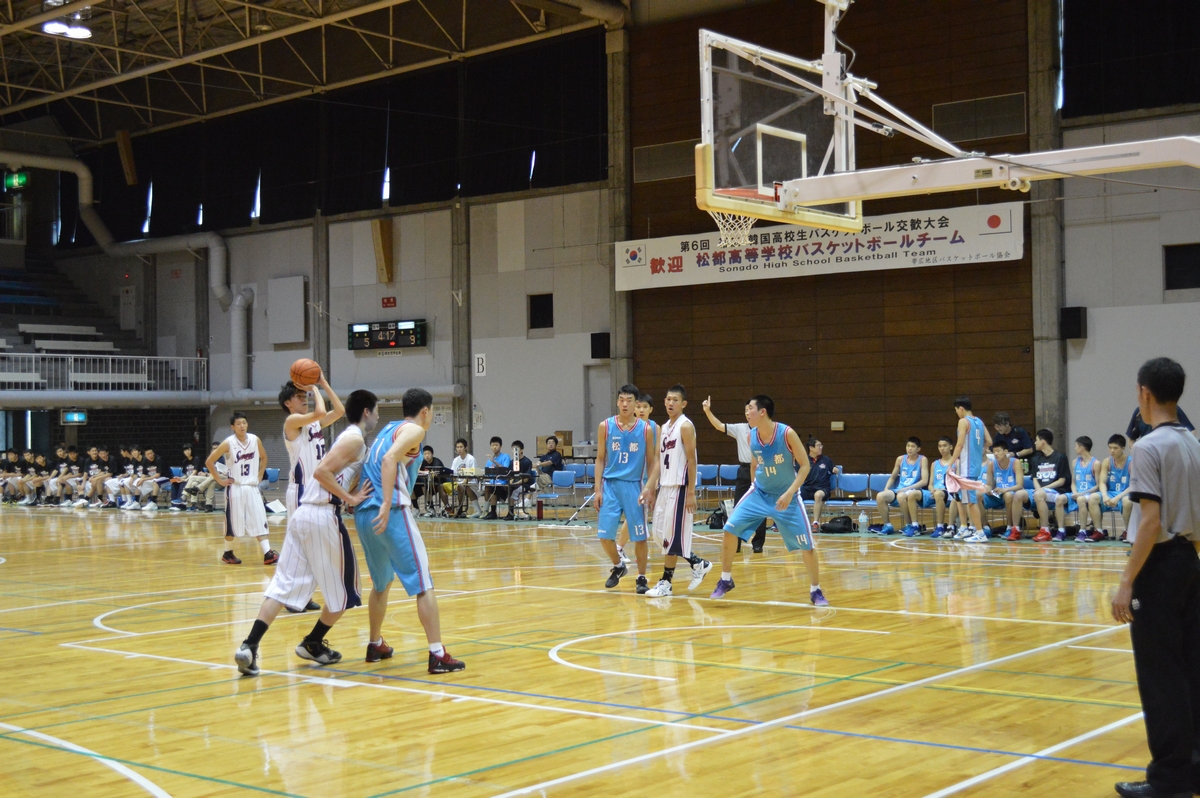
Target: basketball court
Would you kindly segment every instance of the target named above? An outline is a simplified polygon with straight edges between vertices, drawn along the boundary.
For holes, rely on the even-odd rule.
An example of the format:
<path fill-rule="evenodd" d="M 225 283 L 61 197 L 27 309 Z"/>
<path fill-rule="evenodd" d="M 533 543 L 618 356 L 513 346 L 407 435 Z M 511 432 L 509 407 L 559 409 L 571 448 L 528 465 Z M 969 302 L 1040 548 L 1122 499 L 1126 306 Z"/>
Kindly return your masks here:
<path fill-rule="evenodd" d="M 802 565 L 770 537 L 765 554 L 738 556 L 738 590 L 726 600 L 709 601 L 705 587 L 648 603 L 627 584 L 605 591 L 606 563 L 586 528 L 443 522 L 425 526 L 448 649 L 468 664 L 462 673 L 429 677 L 423 638 L 410 601 L 393 601 L 384 627 L 396 658 L 369 666 L 361 661 L 367 630 L 350 612 L 329 637 L 346 659 L 332 667 L 309 666 L 290 651 L 313 616 L 282 616 L 261 648 L 262 677 L 240 680 L 230 657 L 256 613 L 270 570 L 254 564 L 230 569 L 208 556 L 219 521 L 184 517 L 78 520 L 69 515 L 5 512 L 4 635 L 14 656 L 3 701 L 6 795 L 36 795 L 52 784 L 82 785 L 87 795 L 504 795 L 683 794 L 928 795 L 1105 794 L 1112 781 L 1140 773 L 1147 757 L 1127 631 L 1109 619 L 1107 595 L 1124 562 L 1124 547 L 1103 545 L 1081 551 L 1023 544 L 982 546 L 825 535 L 819 543 L 830 609 L 808 606 Z M 707 535 L 696 551 L 712 559 L 718 547 Z M 102 575 L 114 566 L 123 576 L 116 582 Z"/>

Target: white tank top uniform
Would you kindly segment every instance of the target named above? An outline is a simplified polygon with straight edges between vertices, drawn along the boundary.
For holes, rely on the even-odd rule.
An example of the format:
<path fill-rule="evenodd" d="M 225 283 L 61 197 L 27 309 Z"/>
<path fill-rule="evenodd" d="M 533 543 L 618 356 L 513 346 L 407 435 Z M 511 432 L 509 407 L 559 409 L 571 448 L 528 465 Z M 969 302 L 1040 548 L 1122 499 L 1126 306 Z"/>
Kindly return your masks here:
<path fill-rule="evenodd" d="M 654 509 L 653 532 L 662 545 L 664 555 L 678 555 L 689 558 L 692 553 L 692 536 L 693 514 L 685 510 L 686 486 L 689 469 L 689 463 L 685 453 L 681 434 L 683 427 L 690 422 L 685 415 L 681 415 L 676 420 L 667 422 L 660 427 L 659 458 L 659 488 Z"/>
<path fill-rule="evenodd" d="M 336 613 L 362 604 L 356 557 L 341 516 L 341 500 L 329 493 L 315 478 L 317 458 L 310 463 L 296 460 L 305 467 L 303 483 L 298 484 L 296 511 L 289 514 L 286 538 L 275 573 L 265 595 L 291 608 L 301 608 L 307 605 L 317 588 L 321 590 L 330 611 Z M 362 429 L 352 424 L 334 440 L 334 446 L 344 439 L 357 439 L 357 456 L 336 478 L 345 489 L 350 486 L 359 473 L 366 450 Z M 321 458 L 326 455 L 322 447 Z"/>
<path fill-rule="evenodd" d="M 314 473 L 317 465 L 325 453 L 325 442 L 320 422 L 316 421 L 300 429 L 295 440 L 288 440 L 285 432 L 284 441 L 289 457 L 290 464 L 285 502 L 289 518 L 298 505 L 298 496 L 308 476 Z"/>
<path fill-rule="evenodd" d="M 247 536 L 259 537 L 267 534 L 268 529 L 264 503 L 258 487 L 260 466 L 259 439 L 253 434 L 248 433 L 245 442 L 240 441 L 235 433 L 227 438 L 228 452 L 225 456 L 228 478 L 233 481 L 226 489 L 225 515 L 226 519 L 226 536 L 242 537 Z"/>

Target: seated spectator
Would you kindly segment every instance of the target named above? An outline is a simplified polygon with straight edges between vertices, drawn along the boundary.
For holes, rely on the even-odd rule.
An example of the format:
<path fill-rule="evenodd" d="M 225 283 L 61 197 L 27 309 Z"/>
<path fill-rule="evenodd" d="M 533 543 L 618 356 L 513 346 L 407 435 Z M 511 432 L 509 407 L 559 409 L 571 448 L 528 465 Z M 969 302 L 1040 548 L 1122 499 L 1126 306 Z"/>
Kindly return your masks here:
<path fill-rule="evenodd" d="M 831 459 L 823 454 L 823 443 L 811 435 L 806 444 L 807 451 L 810 462 L 810 470 L 800 490 L 802 501 L 813 501 L 813 532 L 819 531 L 821 514 L 825 500 L 831 494 L 831 477 L 836 468 Z"/>
<path fill-rule="evenodd" d="M 1099 483 L 1100 463 L 1091 455 L 1092 441 L 1088 436 L 1081 436 L 1075 440 L 1076 457 L 1072 469 L 1072 491 L 1056 497 L 1055 505 L 1058 524 L 1055 540 L 1065 541 L 1065 514 L 1078 511 L 1079 529 L 1076 538 L 1076 542 L 1093 542 L 1090 533 L 1097 529 L 1096 520 L 1101 519 L 1100 508 L 1101 501 Z"/>
<path fill-rule="evenodd" d="M 947 511 L 951 510 L 951 516 L 957 509 L 958 503 L 957 494 L 949 492 L 946 487 L 946 473 L 953 464 L 954 440 L 943 435 L 938 442 L 939 459 L 931 465 L 931 480 L 928 488 L 920 492 L 920 506 L 924 508 L 934 508 L 936 527 L 929 537 L 936 539 L 951 537 L 954 533 L 947 530 Z M 909 516 L 915 519 L 917 512 L 915 502 L 918 495 L 911 493 Z M 966 526 L 964 525 L 964 538 Z"/>
<path fill-rule="evenodd" d="M 1070 465 L 1065 454 L 1054 450 L 1053 445 L 1054 436 L 1052 430 L 1042 429 L 1035 434 L 1035 453 L 1030 458 L 1030 474 L 1035 485 L 1031 496 L 1029 490 L 1021 489 L 1017 495 L 1017 499 L 1025 509 L 1036 509 L 1040 524 L 1039 531 L 1033 539 L 1038 542 L 1048 542 L 1052 537 L 1050 530 L 1051 510 L 1056 504 L 1058 494 L 1070 483 Z"/>
<path fill-rule="evenodd" d="M 992 443 L 993 458 L 986 463 L 986 480 L 991 490 L 982 496 L 984 509 L 995 510 L 1004 510 L 1005 524 L 1010 527 L 1004 537 L 1005 540 L 1016 541 L 1021 539 L 1020 522 L 1022 514 L 1022 506 L 1015 496 L 1023 488 L 1024 475 L 1021 463 L 1010 450 L 1004 438 L 996 437 Z"/>
<path fill-rule="evenodd" d="M 467 443 L 465 439 L 459 438 L 455 444 L 456 455 L 452 462 L 451 468 L 456 478 L 454 492 L 458 509 L 455 517 L 460 518 L 464 517 L 477 518 L 483 514 L 481 510 L 472 507 L 472 511 L 468 516 L 465 511 L 468 501 L 473 503 L 479 498 L 464 476 L 473 475 L 476 470 L 476 460 L 467 450 Z"/>
<path fill-rule="evenodd" d="M 996 433 L 992 440 L 1003 440 L 1007 449 L 1011 454 L 1019 459 L 1023 459 L 1032 455 L 1035 450 L 1034 444 L 1027 431 L 1020 427 L 1012 426 L 1009 414 L 1005 412 L 997 412 L 992 418 L 993 428 Z"/>
<path fill-rule="evenodd" d="M 550 488 L 552 484 L 552 474 L 564 468 L 561 454 L 557 450 L 558 438 L 552 434 L 546 438 L 547 451 L 545 455 L 538 455 L 538 487 L 544 490 Z"/>
<path fill-rule="evenodd" d="M 445 496 L 441 489 L 445 479 L 441 472 L 444 467 L 443 462 L 435 456 L 433 446 L 425 445 L 422 451 L 422 461 L 418 473 L 419 478 L 413 490 L 412 499 L 413 503 L 419 507 L 419 501 L 421 497 L 425 498 L 424 510 L 420 511 L 420 516 L 425 517 L 433 516 L 440 496 Z"/>
<path fill-rule="evenodd" d="M 916 491 L 918 497 L 922 495 L 921 491 L 928 484 L 929 472 L 927 458 L 920 454 L 921 440 L 913 435 L 906 443 L 906 454 L 897 457 L 894 467 L 884 489 L 875 495 L 882 522 L 881 535 L 890 535 L 896 531 L 890 522 L 890 507 L 899 506 L 906 535 L 911 536 L 919 533 L 919 526 L 914 530 L 915 520 L 909 516 L 909 503 L 906 496 L 903 502 L 898 501 L 908 490 Z"/>
<path fill-rule="evenodd" d="M 45 484 L 45 499 L 47 504 L 57 505 L 62 502 L 65 490 L 65 484 L 69 471 L 65 444 L 58 444 L 55 448 L 54 456 L 49 464 L 50 477 Z"/>
<path fill-rule="evenodd" d="M 89 460 L 86 464 L 87 483 L 86 494 L 90 500 L 87 506 L 91 509 L 98 509 L 104 505 L 104 485 L 112 475 L 113 462 L 106 444 L 102 444 L 89 450 Z"/>
<path fill-rule="evenodd" d="M 177 477 L 172 473 L 170 477 L 171 493 L 171 498 L 170 502 L 172 510 L 181 510 L 186 507 L 183 497 L 183 491 L 188 481 L 203 464 L 197 461 L 193 454 L 193 447 L 191 442 L 185 442 L 181 450 L 181 455 L 178 461 L 181 476 Z"/>
<path fill-rule="evenodd" d="M 524 498 L 535 489 L 535 473 L 533 464 L 529 458 L 524 456 L 524 443 L 519 440 L 513 440 L 512 454 L 514 477 L 511 483 L 513 487 L 513 504 L 516 520 L 530 520 L 531 516 L 523 510 Z"/>
<path fill-rule="evenodd" d="M 209 472 L 204 461 L 198 461 L 198 469 L 188 480 L 185 484 L 184 493 L 188 512 L 214 512 L 215 491 L 218 486 L 214 475 Z M 219 476 L 227 475 L 228 469 L 221 458 L 216 465 Z M 212 441 L 210 453 L 220 447 L 222 441 Z"/>
<path fill-rule="evenodd" d="M 1126 438 L 1119 434 L 1113 434 L 1108 441 L 1110 457 L 1102 461 L 1099 482 L 1101 490 L 1101 512 L 1121 512 L 1124 521 L 1123 530 L 1128 528 L 1133 502 L 1125 499 L 1129 492 L 1130 466 L 1130 459 L 1125 450 Z M 1124 530 L 1120 536 L 1123 541 L 1126 536 Z"/>
<path fill-rule="evenodd" d="M 1135 442 L 1152 429 L 1141 417 L 1140 407 L 1134 411 L 1127 429 L 1126 434 L 1131 444 Z M 1195 427 L 1180 407 L 1177 411 L 1178 423 L 1191 431 L 1196 435 Z M 1196 436 L 1200 439 L 1200 434 Z"/>
<path fill-rule="evenodd" d="M 4 503 L 15 503 L 15 493 L 14 480 L 18 478 L 19 471 L 20 455 L 14 448 L 4 453 L 4 457 L 0 459 L 0 496 Z"/>
<path fill-rule="evenodd" d="M 143 501 L 143 510 L 152 512 L 158 510 L 158 501 L 163 485 L 170 485 L 170 477 L 168 467 L 164 465 L 152 447 L 147 446 L 144 452 L 143 475 L 137 485 L 139 493 Z"/>
<path fill-rule="evenodd" d="M 489 508 L 483 520 L 498 520 L 497 509 L 497 502 L 508 498 L 509 492 L 507 481 L 507 475 L 501 479 L 489 479 L 484 488 L 484 499 Z M 504 469 L 509 475 L 512 471 L 512 460 L 511 456 L 501 451 L 502 445 L 502 439 L 498 436 L 493 436 L 490 440 L 491 453 L 485 465 L 485 469 Z"/>

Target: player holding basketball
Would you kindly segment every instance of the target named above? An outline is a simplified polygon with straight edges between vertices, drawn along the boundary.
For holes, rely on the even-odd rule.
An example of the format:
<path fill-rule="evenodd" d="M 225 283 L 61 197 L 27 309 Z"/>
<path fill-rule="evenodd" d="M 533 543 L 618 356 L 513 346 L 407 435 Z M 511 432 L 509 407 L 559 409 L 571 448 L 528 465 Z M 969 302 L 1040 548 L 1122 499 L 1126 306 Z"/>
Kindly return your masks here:
<path fill-rule="evenodd" d="M 682 413 L 687 404 L 684 386 L 677 384 L 668 390 L 664 402 L 668 417 L 658 436 L 659 481 L 655 503 L 653 531 L 662 546 L 665 557 L 663 576 L 655 587 L 645 594 L 653 598 L 671 596 L 673 578 L 677 561 L 680 555 L 692 565 L 692 577 L 687 590 L 696 589 L 711 568 L 711 563 L 692 554 L 693 515 L 696 508 L 696 433 L 693 423 Z"/>
<path fill-rule="evenodd" d="M 642 483 L 643 474 L 647 473 L 647 454 L 654 451 L 656 442 L 646 422 L 634 416 L 633 406 L 639 395 L 637 387 L 627 383 L 618 392 L 617 400 L 618 414 L 601 423 L 598 428 L 596 467 L 597 482 L 594 503 L 598 516 L 598 536 L 613 566 L 605 587 L 614 589 L 628 570 L 618 554 L 616 537 L 623 514 L 628 526 L 630 538 L 634 542 L 638 567 L 637 594 L 645 594 L 649 589 L 646 574 L 648 553 L 645 509 L 653 509 L 654 495 L 649 487 L 658 484 L 659 461 L 657 457 L 650 457 L 648 478 Z"/>
<path fill-rule="evenodd" d="M 429 647 L 428 673 L 435 674 L 464 670 L 466 664 L 450 656 L 441 642 L 439 613 L 426 550 L 412 511 L 411 489 L 420 465 L 421 444 L 432 421 L 432 396 L 424 389 L 409 389 L 403 396 L 404 421 L 390 422 L 374 440 L 363 467 L 364 479 L 372 486 L 372 493 L 355 511 L 356 527 L 372 579 L 372 589 L 368 602 L 370 634 L 366 654 L 366 662 L 376 662 L 393 656 L 393 650 L 383 639 L 382 630 L 392 580 L 398 576 L 407 594 L 415 597 L 418 617 L 424 629 Z"/>
<path fill-rule="evenodd" d="M 774 401 L 766 395 L 755 395 L 747 404 L 746 417 L 751 427 L 750 446 L 755 468 L 751 487 L 739 502 L 725 525 L 722 552 L 722 569 L 731 568 L 738 540 L 748 541 L 759 523 L 767 517 L 773 518 L 789 553 L 800 549 L 810 580 L 810 600 L 814 606 L 829 606 L 819 584 L 819 566 L 812 532 L 804 505 L 797 494 L 810 469 L 809 461 L 797 434 L 791 427 L 773 421 Z M 710 598 L 721 598 L 735 587 L 731 571 L 723 571 Z M 800 462 L 800 470 L 793 472 L 792 461 Z"/>
<path fill-rule="evenodd" d="M 284 439 L 290 462 L 289 478 L 285 499 L 285 503 L 289 516 L 296 510 L 298 492 L 305 482 L 306 476 L 325 453 L 325 442 L 322 432 L 345 415 L 345 407 L 322 373 L 315 386 L 298 386 L 291 379 L 283 385 L 279 394 L 279 404 L 289 414 L 284 423 Z M 331 408 L 327 411 L 322 390 L 328 395 Z M 313 409 L 309 411 L 308 398 L 311 392 L 313 399 Z"/>
<path fill-rule="evenodd" d="M 348 397 L 346 413 L 350 424 L 337 438 L 329 451 L 305 480 L 296 512 L 289 517 L 287 543 L 250 633 L 234 656 L 240 673 L 250 676 L 260 675 L 257 658 L 259 644 L 272 622 L 285 607 L 306 606 L 318 586 L 325 597 L 326 605 L 314 627 L 294 650 L 299 657 L 325 666 L 341 661 L 341 654 L 328 646 L 325 635 L 347 609 L 361 605 L 357 563 L 349 536 L 341 517 L 341 506 L 355 507 L 369 495 L 372 486 L 366 485 L 352 495 L 347 489 L 357 481 L 365 452 L 365 433 L 374 428 L 378 420 L 377 397 L 369 391 L 356 390 Z"/>
<path fill-rule="evenodd" d="M 267 521 L 261 493 L 258 487 L 262 481 L 267 463 L 267 454 L 259 438 L 248 432 L 248 421 L 244 413 L 236 412 L 231 416 L 230 422 L 233 433 L 211 452 L 205 464 L 218 484 L 226 488 L 226 501 L 225 548 L 221 560 L 227 564 L 241 564 L 231 547 L 234 537 L 257 537 L 262 548 L 264 565 L 275 565 L 280 556 L 269 547 Z M 222 456 L 226 459 L 227 475 L 218 474 L 217 462 Z"/>

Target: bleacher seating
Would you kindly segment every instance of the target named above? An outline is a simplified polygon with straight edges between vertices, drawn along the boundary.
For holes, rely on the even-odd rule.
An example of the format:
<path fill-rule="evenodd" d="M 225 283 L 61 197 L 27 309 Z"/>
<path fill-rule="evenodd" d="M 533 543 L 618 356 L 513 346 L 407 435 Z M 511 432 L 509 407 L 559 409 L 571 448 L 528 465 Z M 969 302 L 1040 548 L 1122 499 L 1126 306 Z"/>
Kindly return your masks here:
<path fill-rule="evenodd" d="M 37 324 L 26 324 L 22 323 L 17 326 L 22 335 L 53 336 L 98 337 L 102 334 L 93 326 L 71 325 Z"/>
<path fill-rule="evenodd" d="M 110 353 L 118 351 L 111 341 L 87 341 L 35 339 L 33 343 L 36 350 L 40 352 L 87 352 Z"/>

